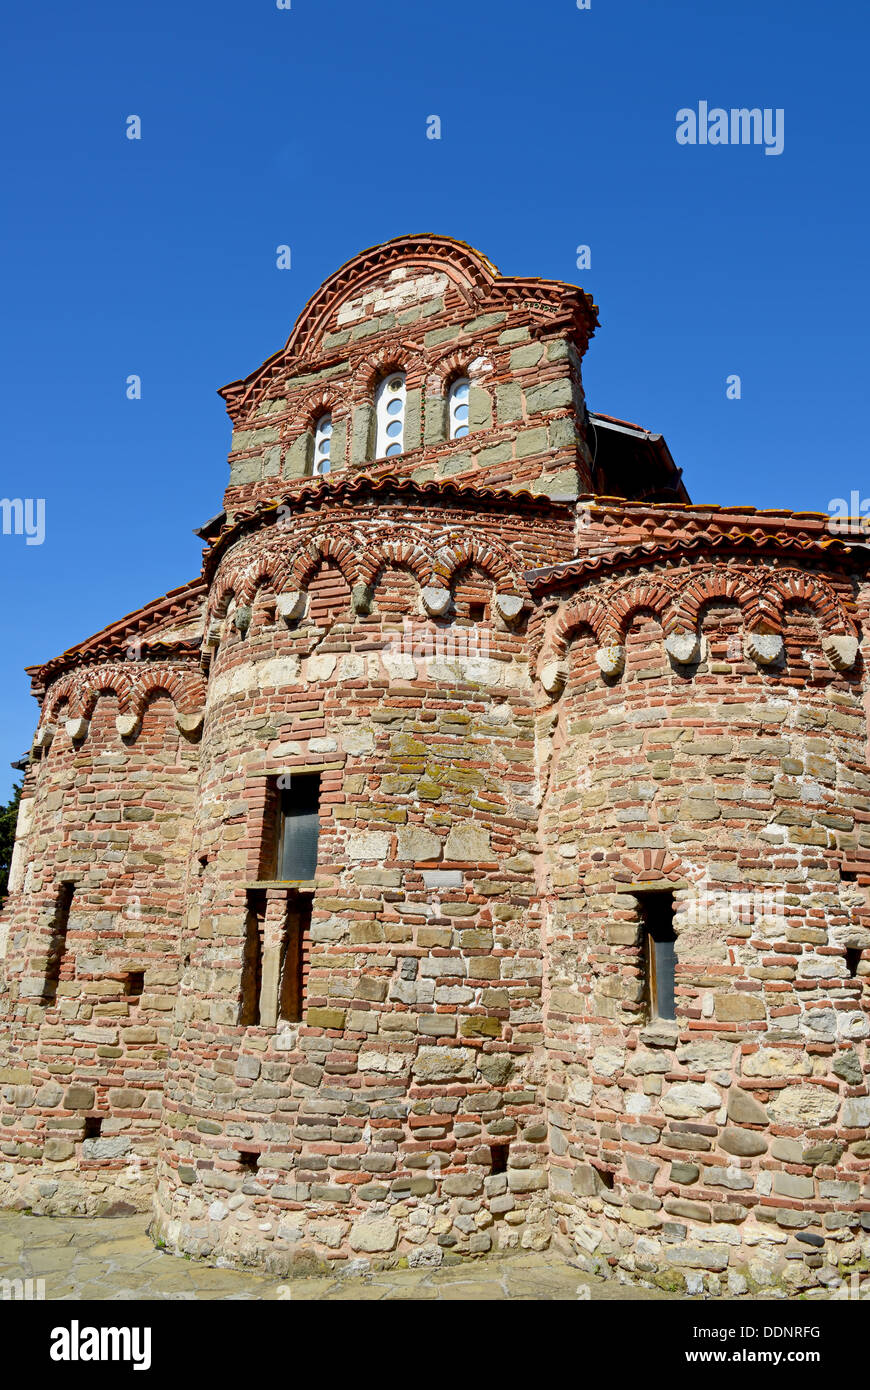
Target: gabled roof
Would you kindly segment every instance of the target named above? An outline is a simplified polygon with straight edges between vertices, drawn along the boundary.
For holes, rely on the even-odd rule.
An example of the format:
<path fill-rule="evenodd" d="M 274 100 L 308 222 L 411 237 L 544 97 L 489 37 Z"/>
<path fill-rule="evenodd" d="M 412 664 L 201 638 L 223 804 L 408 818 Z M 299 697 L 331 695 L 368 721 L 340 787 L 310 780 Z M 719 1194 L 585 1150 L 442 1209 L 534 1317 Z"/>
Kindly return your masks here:
<path fill-rule="evenodd" d="M 191 619 L 201 609 L 207 586 L 201 576 L 189 583 L 175 589 L 129 614 L 46 662 L 29 666 L 24 669 L 31 678 L 31 688 L 35 695 L 40 696 L 47 683 L 62 671 L 92 655 L 122 657 L 132 641 L 165 626 L 174 619 L 182 622 Z M 162 642 L 158 634 L 155 642 L 147 645 L 168 653 L 171 649 L 183 655 L 187 653 L 188 644 L 184 642 L 170 643 Z"/>
<path fill-rule="evenodd" d="M 360 252 L 327 278 L 302 310 L 284 347 L 244 378 L 232 382 L 218 390 L 232 416 L 255 388 L 266 383 L 279 367 L 292 370 L 296 364 L 308 363 L 322 355 L 324 335 L 340 306 L 365 291 L 366 287 L 406 267 L 442 275 L 462 296 L 473 313 L 494 307 L 494 301 L 524 303 L 533 312 L 551 313 L 557 309 L 572 313 L 582 326 L 585 339 L 591 338 L 598 323 L 596 304 L 581 288 L 562 281 L 503 277 L 493 263 L 479 251 L 464 242 L 438 234 L 426 233 L 398 237 Z"/>

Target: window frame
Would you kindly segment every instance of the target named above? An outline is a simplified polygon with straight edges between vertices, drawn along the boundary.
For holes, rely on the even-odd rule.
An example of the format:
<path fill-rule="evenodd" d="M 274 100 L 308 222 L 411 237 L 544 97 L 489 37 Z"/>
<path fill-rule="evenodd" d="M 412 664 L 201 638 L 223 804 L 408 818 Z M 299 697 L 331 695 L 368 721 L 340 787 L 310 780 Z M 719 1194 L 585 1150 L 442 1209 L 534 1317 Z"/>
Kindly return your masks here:
<path fill-rule="evenodd" d="M 447 435 L 449 440 L 466 438 L 470 432 L 470 401 L 471 381 L 468 376 L 463 375 L 455 378 L 449 386 L 447 397 Z M 464 406 L 466 411 L 466 416 L 464 420 L 457 420 L 457 411 Z M 464 388 L 466 393 L 464 400 L 458 400 L 457 393 Z"/>
<path fill-rule="evenodd" d="M 275 882 L 290 883 L 311 881 L 315 878 L 319 853 L 321 781 L 321 774 L 301 772 L 290 776 L 288 787 L 277 786 L 277 814 L 275 868 Z M 286 875 L 288 857 L 292 860 L 294 849 L 298 852 L 299 841 L 295 847 L 287 841 L 288 828 L 293 820 L 313 820 L 313 855 L 311 844 L 305 841 L 306 826 L 301 828 L 301 840 L 308 855 L 301 864 L 301 868 L 310 868 L 310 872 L 294 872 L 291 877 Z M 303 804 L 305 808 L 291 812 L 292 800 L 301 796 L 307 798 Z M 300 783 L 305 784 L 304 791 L 300 788 Z"/>
<path fill-rule="evenodd" d="M 332 415 L 332 411 L 326 411 L 314 422 L 314 435 L 311 476 L 318 477 L 326 476 L 332 471 L 331 444 L 334 434 Z M 328 446 L 325 453 L 323 449 L 324 444 Z M 325 467 L 318 466 L 325 463 Z"/>
<path fill-rule="evenodd" d="M 405 452 L 405 433 L 407 406 L 407 378 L 404 369 L 398 368 L 384 375 L 377 385 L 374 397 L 375 429 L 374 459 L 398 458 Z M 389 406 L 398 401 L 401 407 L 395 411 L 390 411 Z M 400 387 L 394 388 L 395 381 L 400 381 Z M 400 427 L 397 431 L 393 428 L 396 424 Z M 387 432 L 392 428 L 392 434 Z"/>
<path fill-rule="evenodd" d="M 636 894 L 637 909 L 641 924 L 642 936 L 641 948 L 644 983 L 644 994 L 649 1022 L 677 1023 L 678 1002 L 676 990 L 677 936 L 674 926 L 674 892 L 660 890 Z M 668 967 L 668 976 L 663 975 L 663 967 Z M 671 1012 L 666 1011 L 670 1003 Z"/>

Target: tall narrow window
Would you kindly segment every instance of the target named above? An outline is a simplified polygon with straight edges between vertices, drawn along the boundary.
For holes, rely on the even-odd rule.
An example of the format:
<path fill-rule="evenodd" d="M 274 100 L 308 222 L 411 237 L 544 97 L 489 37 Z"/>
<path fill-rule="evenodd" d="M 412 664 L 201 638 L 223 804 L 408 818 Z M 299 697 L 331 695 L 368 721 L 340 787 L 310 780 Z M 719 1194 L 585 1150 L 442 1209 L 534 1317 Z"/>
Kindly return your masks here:
<path fill-rule="evenodd" d="M 63 882 L 59 885 L 52 922 L 45 973 L 44 996 L 46 1000 L 53 1000 L 56 996 L 61 970 L 66 948 L 68 924 L 76 885 L 71 882 Z"/>
<path fill-rule="evenodd" d="M 376 429 L 375 458 L 400 456 L 404 449 L 404 431 L 406 394 L 405 375 L 401 372 L 393 372 L 382 380 L 377 389 L 375 397 Z"/>
<path fill-rule="evenodd" d="M 279 998 L 278 1017 L 284 1021 L 300 1022 L 304 1014 L 310 952 L 310 929 L 312 905 L 312 895 L 291 895 L 283 934 L 279 981 Z"/>
<path fill-rule="evenodd" d="M 672 1020 L 676 1019 L 675 994 L 676 938 L 673 925 L 673 895 L 666 892 L 653 892 L 637 896 L 644 927 L 645 978 L 649 1015 L 651 1019 Z"/>
<path fill-rule="evenodd" d="M 325 414 L 318 419 L 315 428 L 313 475 L 327 475 L 331 470 L 331 445 L 333 429 L 330 414 Z"/>
<path fill-rule="evenodd" d="M 319 774 L 293 774 L 289 779 L 290 786 L 280 790 L 278 847 L 276 879 L 284 881 L 312 880 L 316 874 L 318 850 L 320 782 Z"/>
<path fill-rule="evenodd" d="M 449 439 L 463 438 L 469 434 L 469 403 L 470 383 L 467 378 L 460 378 L 453 383 L 450 389 L 448 400 Z"/>
<path fill-rule="evenodd" d="M 262 925 L 265 915 L 265 894 L 259 890 L 248 890 L 247 894 L 242 982 L 239 1016 L 239 1024 L 243 1026 L 257 1025 L 260 1018 L 260 998 L 262 987 Z"/>

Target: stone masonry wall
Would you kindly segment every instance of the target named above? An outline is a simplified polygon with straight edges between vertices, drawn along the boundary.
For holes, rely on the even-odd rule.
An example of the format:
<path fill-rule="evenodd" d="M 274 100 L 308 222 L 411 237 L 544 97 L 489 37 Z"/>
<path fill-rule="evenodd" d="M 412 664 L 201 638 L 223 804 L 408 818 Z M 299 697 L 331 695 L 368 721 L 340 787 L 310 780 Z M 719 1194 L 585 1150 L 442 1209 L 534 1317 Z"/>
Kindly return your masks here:
<path fill-rule="evenodd" d="M 30 809 L 20 896 L 11 899 L 2 1009 L 6 1018 L 0 1082 L 0 1202 L 62 1212 L 103 1211 L 123 1203 L 129 1209 L 147 1209 L 161 1102 L 163 1072 L 180 966 L 180 924 L 184 902 L 196 772 L 196 747 L 176 728 L 174 703 L 158 693 L 145 705 L 136 735 L 121 738 L 117 696 L 104 692 L 95 701 L 88 721 L 69 723 L 82 737 L 73 740 L 63 719 L 64 704 L 54 712 L 61 725 L 29 773 Z M 55 996 L 46 998 L 45 981 L 57 905 L 63 882 L 75 885 Z"/>
<path fill-rule="evenodd" d="M 786 579 L 779 571 L 754 568 L 713 581 L 705 568 L 679 578 L 714 591 L 698 612 L 699 647 L 691 664 L 672 662 L 664 644 L 678 585 L 664 598 L 651 571 L 630 582 L 583 590 L 583 611 L 619 612 L 626 588 L 623 671 L 602 677 L 597 636 L 586 626 L 573 629 L 564 691 L 541 717 L 548 782 L 542 829 L 547 861 L 547 1029 L 552 1202 L 556 1228 L 590 1268 L 731 1293 L 782 1286 L 793 1293 L 831 1279 L 870 1254 L 868 1035 L 870 1028 L 866 722 L 861 671 L 836 671 L 823 653 L 818 606 L 786 601 L 777 621 L 785 645 L 780 664 L 760 666 L 748 646 L 753 595 Z M 677 1023 L 652 1019 L 642 986 L 641 895 L 673 892 L 677 938 Z"/>
<path fill-rule="evenodd" d="M 436 621 L 425 612 L 414 550 L 420 518 L 406 510 L 398 546 L 368 584 L 361 612 L 348 605 L 323 626 L 281 621 L 271 578 L 238 607 L 230 596 L 215 643 L 209 682 L 193 860 L 203 867 L 185 937 L 190 951 L 167 1078 L 164 1151 L 158 1193 L 158 1229 L 172 1246 L 198 1254 L 212 1253 L 280 1268 L 367 1255 L 437 1260 L 445 1250 L 471 1253 L 546 1242 L 546 1177 L 542 1104 L 539 912 L 531 852 L 535 844 L 533 694 L 524 657 L 524 616 L 500 617 L 494 595 L 510 585 L 478 564 L 457 565 L 451 611 Z M 239 1024 L 247 889 L 263 881 L 265 783 L 278 774 L 321 771 L 321 826 L 304 1019 L 274 1028 Z M 359 595 L 356 567 L 385 545 L 396 515 L 355 519 L 358 548 L 341 554 L 349 590 Z M 227 563 L 252 574 L 266 535 L 232 553 Z M 309 609 L 323 619 L 318 589 L 321 564 L 308 579 Z M 526 526 L 527 555 L 544 554 L 544 538 Z M 438 516 L 428 512 L 429 536 L 438 539 Z M 294 543 L 308 554 L 304 530 Z"/>

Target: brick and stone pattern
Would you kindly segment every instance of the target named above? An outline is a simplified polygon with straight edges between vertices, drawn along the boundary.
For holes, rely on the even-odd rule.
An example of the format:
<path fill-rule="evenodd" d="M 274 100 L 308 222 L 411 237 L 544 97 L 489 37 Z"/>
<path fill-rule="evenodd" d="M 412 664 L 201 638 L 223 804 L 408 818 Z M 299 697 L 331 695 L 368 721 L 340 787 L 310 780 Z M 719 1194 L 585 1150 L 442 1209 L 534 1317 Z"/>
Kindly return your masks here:
<path fill-rule="evenodd" d="M 814 1288 L 867 1259 L 870 1219 L 867 1061 L 870 855 L 865 647 L 869 590 L 863 553 L 828 535 L 823 517 L 593 495 L 580 364 L 595 324 L 594 305 L 572 286 L 506 279 L 470 248 L 438 238 L 404 238 L 356 257 L 315 294 L 282 352 L 222 393 L 235 426 L 224 515 L 209 526 L 201 576 L 30 674 L 43 709 L 26 778 L 9 898 L 0 923 L 0 1201 L 53 1213 L 154 1208 L 154 1232 L 174 1250 L 282 1271 L 355 1261 L 424 1263 L 556 1242 L 591 1270 L 708 1292 Z M 316 878 L 292 885 L 276 880 L 276 789 L 314 772 L 321 778 Z M 676 933 L 676 1020 L 651 1017 L 641 918 L 659 894 L 671 895 Z M 281 930 L 296 912 L 304 994 L 300 1009 L 250 1014 L 252 930 L 262 943 L 262 999 L 274 983 Z M 372 395 L 380 375 L 407 372 L 405 455 L 372 460 Z M 447 440 L 445 393 L 456 374 L 471 379 L 470 435 Z M 314 421 L 333 412 L 333 473 L 310 478 Z M 49 988 L 63 884 L 74 889 L 57 981 Z"/>

